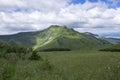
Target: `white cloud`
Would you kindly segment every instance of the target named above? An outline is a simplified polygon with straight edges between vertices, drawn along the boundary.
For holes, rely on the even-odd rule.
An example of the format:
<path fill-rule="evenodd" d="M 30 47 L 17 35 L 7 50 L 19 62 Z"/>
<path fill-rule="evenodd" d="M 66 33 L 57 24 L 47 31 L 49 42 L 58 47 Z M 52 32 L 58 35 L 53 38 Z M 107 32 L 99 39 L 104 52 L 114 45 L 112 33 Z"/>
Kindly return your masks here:
<path fill-rule="evenodd" d="M 120 2 L 120 0 L 107 0 L 110 2 L 115 6 L 116 4 Z"/>
<path fill-rule="evenodd" d="M 70 1 L 71 0 L 0 0 L 0 10 L 7 11 L 16 10 L 16 8 L 18 8 L 23 10 L 25 10 L 23 9 L 28 10 L 26 9 L 34 11 L 32 10 L 38 10 L 46 12 L 51 11 L 49 12 L 58 10 L 59 12 L 60 8 L 67 6 Z"/>
<path fill-rule="evenodd" d="M 17 8 L 21 8 L 26 6 L 26 2 L 25 4 L 24 0 L 0 0 L 0 10 L 8 10 Z"/>
<path fill-rule="evenodd" d="M 59 9 L 68 5 L 68 0 L 25 0 L 26 4 L 27 2 L 28 8 L 38 9 L 36 10 L 38 10 L 46 12 L 50 11 L 50 12 L 58 10 L 56 11 L 60 10 Z"/>
<path fill-rule="evenodd" d="M 70 0 L 30 0 L 0 0 L 0 22 L 0 34 L 8 34 L 23 31 L 41 30 L 47 28 L 48 26 L 56 24 L 61 25 L 66 25 L 70 27 L 72 27 L 78 31 L 84 32 L 83 31 L 87 32 L 89 31 L 95 33 L 115 32 L 120 32 L 120 9 L 119 7 L 115 9 L 109 8 L 108 9 L 108 5 L 105 3 L 100 1 L 95 3 L 92 3 L 88 1 L 86 3 L 82 4 L 69 4 Z M 19 9 L 23 10 L 23 11 L 14 11 L 14 9 Z M 12 10 L 10 12 L 6 11 L 8 10 Z M 28 11 L 24 11 L 26 8 L 27 10 Z"/>

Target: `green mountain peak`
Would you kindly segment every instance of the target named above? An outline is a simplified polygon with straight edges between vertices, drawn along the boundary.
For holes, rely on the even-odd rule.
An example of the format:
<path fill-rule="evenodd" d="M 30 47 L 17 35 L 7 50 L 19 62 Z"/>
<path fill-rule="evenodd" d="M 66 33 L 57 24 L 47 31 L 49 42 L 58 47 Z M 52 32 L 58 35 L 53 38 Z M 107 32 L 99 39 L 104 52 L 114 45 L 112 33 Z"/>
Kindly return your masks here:
<path fill-rule="evenodd" d="M 83 49 L 87 50 L 92 48 L 96 48 L 97 47 L 105 44 L 109 44 L 109 42 L 100 38 L 97 38 L 96 35 L 86 32 L 88 33 L 80 33 L 72 29 L 65 26 L 51 25 L 50 27 L 42 31 L 32 32 L 21 33 L 12 35 L 9 35 L 5 36 L 7 35 L 0 36 L 0 40 L 2 40 L 10 43 L 14 45 L 22 45 L 26 46 L 31 47 L 35 50 L 41 50 L 56 49 L 54 48 L 60 49 L 58 48 L 62 49 L 64 48 L 70 50 L 68 49 L 73 50 L 85 50 Z"/>
<path fill-rule="evenodd" d="M 64 32 L 68 30 L 69 30 L 69 28 L 65 26 L 52 25 L 47 29 L 46 30 L 53 33 L 59 33 Z"/>
<path fill-rule="evenodd" d="M 75 30 L 68 28 L 65 26 L 51 25 L 53 26 L 51 26 L 45 30 L 40 33 L 40 34 L 36 36 L 36 43 L 33 48 L 36 50 L 43 50 L 55 48 L 59 48 L 74 49 L 78 49 L 82 48 L 80 49 L 87 47 L 89 50 L 90 46 L 92 48 L 93 46 L 97 46 L 97 44 L 102 44 L 102 42 L 96 40 L 96 39 L 94 36 L 95 39 L 93 39 L 93 37 L 88 37 L 90 36 L 86 35 L 83 33 L 76 32 Z"/>
<path fill-rule="evenodd" d="M 52 25 L 48 28 L 60 28 L 58 29 L 62 28 L 67 29 L 67 26 L 62 26 L 56 25 Z"/>
<path fill-rule="evenodd" d="M 56 40 L 56 39 L 65 37 L 68 38 L 79 38 L 80 36 L 80 34 L 79 33 L 75 33 L 77 32 L 72 29 L 67 28 L 66 26 L 61 26 L 53 25 L 51 26 L 47 29 L 42 32 L 38 35 L 37 34 L 36 41 L 36 45 L 34 46 L 34 50 L 35 49 L 45 46 L 45 45 L 50 43 L 54 40 Z"/>

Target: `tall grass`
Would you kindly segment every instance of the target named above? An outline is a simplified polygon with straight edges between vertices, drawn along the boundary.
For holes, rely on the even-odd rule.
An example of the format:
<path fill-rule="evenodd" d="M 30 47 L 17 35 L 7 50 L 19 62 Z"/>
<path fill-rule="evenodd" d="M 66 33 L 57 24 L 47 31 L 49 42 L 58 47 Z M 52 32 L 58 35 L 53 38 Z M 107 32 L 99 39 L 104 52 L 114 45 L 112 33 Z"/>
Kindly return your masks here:
<path fill-rule="evenodd" d="M 117 52 L 113 52 L 115 53 L 109 52 L 96 52 L 98 51 L 90 52 L 71 51 L 65 51 L 59 52 L 59 51 L 57 52 L 40 52 L 39 55 L 44 59 L 42 60 L 31 60 L 27 59 L 23 60 L 21 59 L 14 62 L 15 61 L 9 61 L 5 59 L 0 58 L 0 80 L 120 80 L 120 58 L 119 60 L 120 54 Z"/>

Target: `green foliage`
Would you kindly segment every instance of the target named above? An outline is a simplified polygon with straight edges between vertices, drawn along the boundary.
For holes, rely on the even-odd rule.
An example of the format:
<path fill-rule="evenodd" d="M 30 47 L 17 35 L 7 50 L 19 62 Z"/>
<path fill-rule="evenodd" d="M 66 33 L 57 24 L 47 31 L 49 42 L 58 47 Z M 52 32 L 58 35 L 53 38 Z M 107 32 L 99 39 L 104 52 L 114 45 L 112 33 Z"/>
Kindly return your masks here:
<path fill-rule="evenodd" d="M 29 59 L 32 60 L 38 60 L 42 59 L 41 56 L 40 57 L 37 53 L 37 51 L 32 51 L 32 54 Z"/>
<path fill-rule="evenodd" d="M 9 58 L 7 57 L 11 58 L 9 57 L 14 58 L 25 59 L 26 58 L 26 54 L 27 56 L 32 50 L 33 49 L 23 46 L 14 46 L 6 42 L 2 41 L 0 41 L 0 58 Z M 13 56 L 15 57 L 12 57 Z"/>
<path fill-rule="evenodd" d="M 15 68 L 12 66 L 8 66 L 4 68 L 3 75 L 2 74 L 3 80 L 10 80 L 10 79 L 14 74 L 15 72 Z"/>
<path fill-rule="evenodd" d="M 100 51 L 105 51 L 116 52 L 120 52 L 120 45 L 119 44 L 117 45 L 113 45 L 109 47 L 104 49 L 100 49 Z"/>
<path fill-rule="evenodd" d="M 72 51 L 66 52 L 68 51 L 64 51 L 60 52 L 59 51 L 55 52 L 41 52 L 39 53 L 43 59 L 44 60 L 33 61 L 35 60 L 17 60 L 15 65 L 14 65 L 10 63 L 9 65 L 4 65 L 10 61 L 3 59 L 0 58 L 0 80 L 3 80 L 3 74 L 1 73 L 4 73 L 5 80 L 42 80 L 119 80 L 120 78 L 120 54 L 117 54 L 120 52 L 113 52 L 115 53 L 107 52 L 96 52 L 98 51 L 90 52 Z"/>
<path fill-rule="evenodd" d="M 0 41 L 0 57 L 5 57 L 6 54 L 8 49 L 11 47 L 9 44 L 3 41 Z"/>
<path fill-rule="evenodd" d="M 62 76 L 62 79 L 65 80 L 118 80 L 115 78 L 120 78 L 119 75 L 120 75 L 120 71 L 119 66 L 120 66 L 119 61 L 120 54 L 116 53 L 106 52 L 88 52 L 72 51 L 68 51 L 70 52 L 64 51 L 66 52 L 43 52 L 42 56 L 47 57 L 49 61 L 55 65 L 55 67 L 59 68 L 61 72 L 61 74 L 59 74 L 59 78 L 58 80 L 60 80 L 61 77 L 60 76 Z M 115 59 L 114 57 L 115 55 Z"/>
<path fill-rule="evenodd" d="M 45 71 L 51 71 L 53 69 L 53 65 L 47 60 L 43 60 L 39 65 L 39 69 Z"/>
<path fill-rule="evenodd" d="M 49 49 L 40 50 L 43 51 L 71 51 L 71 49 L 65 48 L 47 48 Z"/>
<path fill-rule="evenodd" d="M 0 80 L 12 80 L 12 78 L 15 74 L 15 65 L 10 62 L 6 62 L 8 63 L 4 63 L 4 65 L 0 67 Z"/>
<path fill-rule="evenodd" d="M 24 59 L 28 56 L 26 55 L 30 55 L 29 54 L 32 50 L 33 49 L 22 46 L 14 46 L 10 48 L 7 50 L 7 53 L 12 54 L 13 53 L 20 59 Z"/>

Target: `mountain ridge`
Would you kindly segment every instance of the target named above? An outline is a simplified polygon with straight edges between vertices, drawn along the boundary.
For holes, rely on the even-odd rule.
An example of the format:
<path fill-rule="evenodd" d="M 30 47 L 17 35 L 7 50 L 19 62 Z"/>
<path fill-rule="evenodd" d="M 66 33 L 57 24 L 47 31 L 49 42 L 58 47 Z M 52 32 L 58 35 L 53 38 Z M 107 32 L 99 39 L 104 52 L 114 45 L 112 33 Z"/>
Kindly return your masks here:
<path fill-rule="evenodd" d="M 44 50 L 54 48 L 63 48 L 75 50 L 73 49 L 84 49 L 84 48 L 86 49 L 93 48 L 97 46 L 100 46 L 106 44 L 111 44 L 110 42 L 104 39 L 97 35 L 90 33 L 86 32 L 88 33 L 80 33 L 71 28 L 68 28 L 65 26 L 51 25 L 50 27 L 46 29 L 41 31 L 31 32 L 25 32 L 12 35 L 7 35 L 3 36 L 5 35 L 0 36 L 0 40 L 2 40 L 14 45 L 23 45 L 28 47 L 32 47 L 35 50 Z"/>

